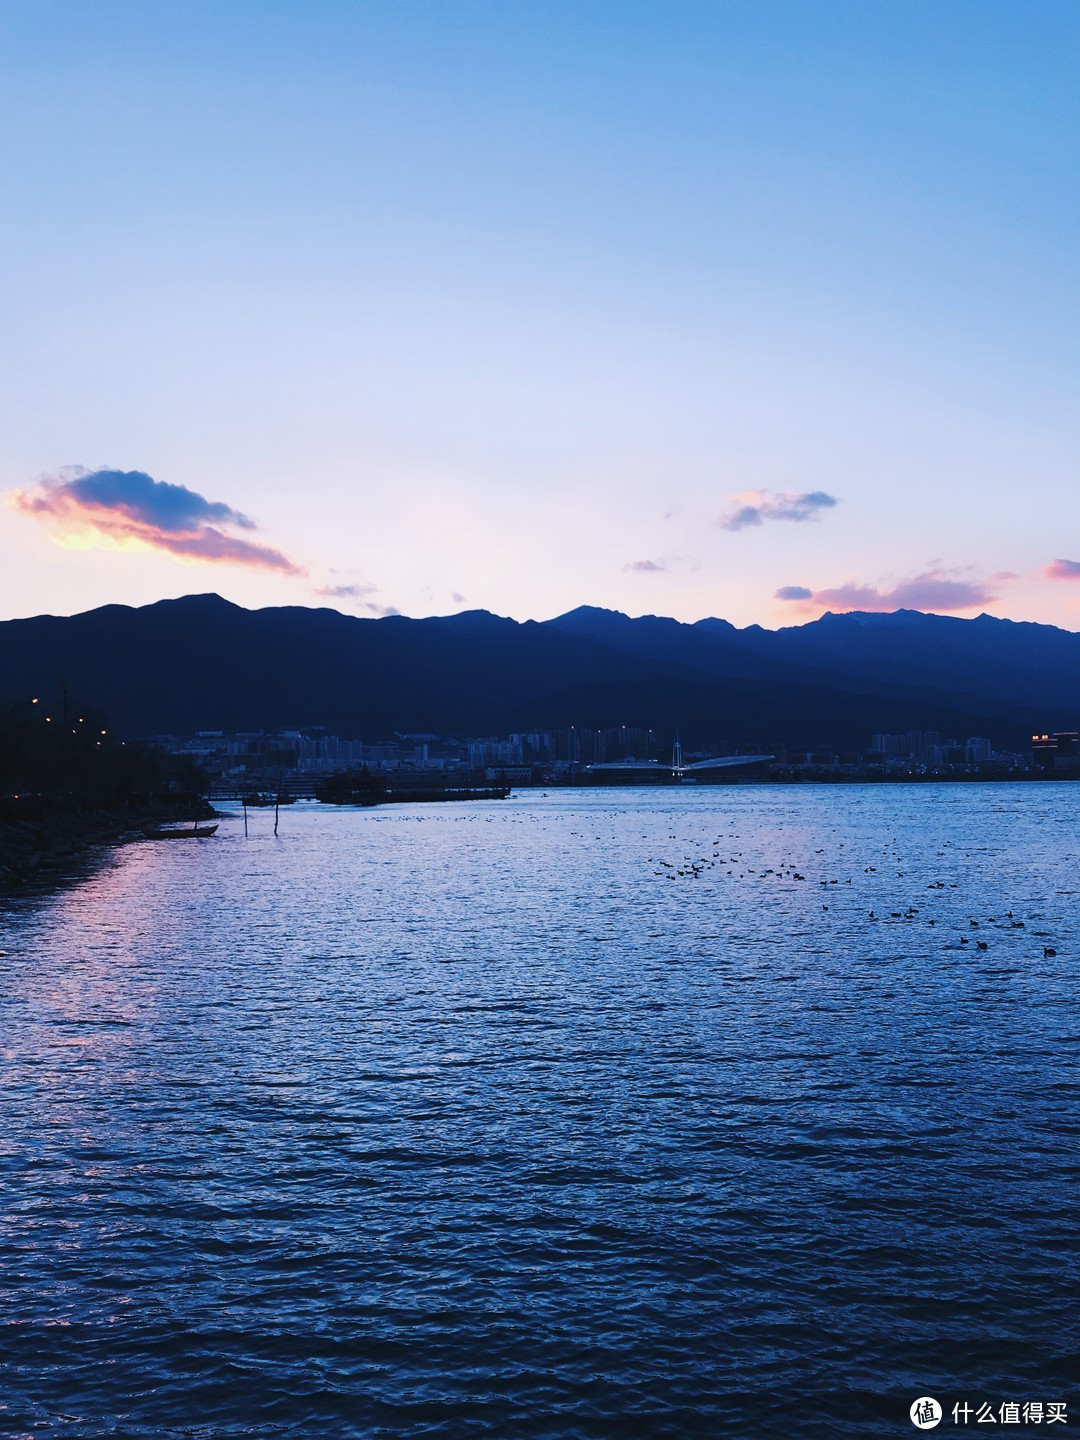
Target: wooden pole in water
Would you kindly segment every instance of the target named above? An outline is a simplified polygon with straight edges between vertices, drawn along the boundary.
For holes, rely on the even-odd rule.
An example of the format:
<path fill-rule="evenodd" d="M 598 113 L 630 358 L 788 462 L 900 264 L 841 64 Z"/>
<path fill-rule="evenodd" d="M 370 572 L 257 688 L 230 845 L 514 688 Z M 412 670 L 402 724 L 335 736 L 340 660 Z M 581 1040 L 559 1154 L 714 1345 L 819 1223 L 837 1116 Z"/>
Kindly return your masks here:
<path fill-rule="evenodd" d="M 248 817 L 246 799 L 246 794 L 242 798 L 244 825 L 244 832 L 246 838 L 248 835 Z"/>
<path fill-rule="evenodd" d="M 275 803 L 275 812 L 274 835 L 276 838 L 278 835 L 279 815 L 282 785 L 283 781 L 279 779 L 279 784 L 277 788 Z"/>

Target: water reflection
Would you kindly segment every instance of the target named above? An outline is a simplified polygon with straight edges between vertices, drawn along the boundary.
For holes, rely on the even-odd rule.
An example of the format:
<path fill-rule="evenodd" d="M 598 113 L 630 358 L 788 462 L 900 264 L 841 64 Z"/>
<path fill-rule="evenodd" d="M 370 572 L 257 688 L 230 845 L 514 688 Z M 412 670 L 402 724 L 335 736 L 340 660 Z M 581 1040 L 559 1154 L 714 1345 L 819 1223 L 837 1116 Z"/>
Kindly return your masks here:
<path fill-rule="evenodd" d="M 533 794 L 505 804 L 352 812 L 290 808 L 279 836 L 226 821 L 212 844 L 131 847 L 76 888 L 17 906 L 6 918 L 2 1028 L 9 1117 L 3 1156 L 14 1198 L 0 1232 L 12 1415 L 59 1435 L 271 1435 L 608 1435 L 896 1433 L 913 1396 L 945 1389 L 1060 1398 L 1073 1328 L 1062 1258 L 1077 1237 L 1066 1161 L 1076 1113 L 1066 1065 L 1075 1048 L 1075 857 L 1069 787 L 941 787 Z"/>

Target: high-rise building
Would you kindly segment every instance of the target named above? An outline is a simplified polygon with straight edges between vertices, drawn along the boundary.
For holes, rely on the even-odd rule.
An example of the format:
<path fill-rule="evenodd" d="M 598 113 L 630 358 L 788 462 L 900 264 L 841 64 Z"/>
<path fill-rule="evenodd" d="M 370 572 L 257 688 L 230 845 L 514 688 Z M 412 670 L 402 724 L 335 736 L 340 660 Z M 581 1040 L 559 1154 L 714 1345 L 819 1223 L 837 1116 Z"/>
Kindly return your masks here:
<path fill-rule="evenodd" d="M 972 764 L 992 760 L 993 754 L 990 739 L 983 737 L 969 737 L 964 748 L 964 755 L 965 763 Z"/>

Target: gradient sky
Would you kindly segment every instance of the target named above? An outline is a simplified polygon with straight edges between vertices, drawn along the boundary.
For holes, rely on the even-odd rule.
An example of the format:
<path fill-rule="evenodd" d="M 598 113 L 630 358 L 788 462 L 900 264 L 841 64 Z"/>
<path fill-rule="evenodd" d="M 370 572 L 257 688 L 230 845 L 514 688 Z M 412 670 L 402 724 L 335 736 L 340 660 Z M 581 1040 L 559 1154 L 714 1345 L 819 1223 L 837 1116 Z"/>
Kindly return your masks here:
<path fill-rule="evenodd" d="M 831 609 L 912 607 L 1040 620 L 1080 629 L 1080 192 L 1080 4 L 986 0 L 577 0 L 573 3 L 160 0 L 0 0 L 0 492 L 0 616 L 62 613 L 212 589 L 245 605 L 326 603 L 354 613 L 434 614 L 475 607 L 542 619 L 583 603 L 675 616 L 787 625 Z"/>

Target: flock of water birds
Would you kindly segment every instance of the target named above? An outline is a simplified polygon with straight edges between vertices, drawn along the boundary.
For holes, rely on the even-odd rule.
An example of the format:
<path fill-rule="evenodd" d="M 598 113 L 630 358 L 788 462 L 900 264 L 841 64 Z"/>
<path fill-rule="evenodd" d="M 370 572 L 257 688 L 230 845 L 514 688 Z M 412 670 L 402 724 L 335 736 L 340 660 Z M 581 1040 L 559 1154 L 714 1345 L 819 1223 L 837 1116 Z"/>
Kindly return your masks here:
<path fill-rule="evenodd" d="M 945 839 L 933 853 L 945 875 L 915 876 L 918 862 L 905 862 L 895 836 L 884 845 L 872 864 L 851 864 L 851 873 L 841 876 L 819 873 L 829 866 L 826 847 L 820 847 L 798 864 L 787 858 L 768 864 L 738 848 L 739 832 L 733 829 L 689 850 L 684 847 L 678 857 L 648 856 L 654 878 L 673 883 L 694 884 L 706 879 L 750 883 L 759 888 L 759 903 L 767 903 L 761 893 L 763 883 L 816 887 L 821 894 L 821 911 L 835 915 L 841 908 L 847 917 L 859 903 L 853 897 L 866 887 L 896 897 L 895 879 L 920 888 L 897 907 L 895 897 L 886 908 L 877 894 L 862 914 L 866 924 L 888 926 L 924 926 L 942 937 L 943 947 L 988 952 L 994 943 L 1039 940 L 1043 959 L 1056 958 L 1061 939 L 1048 929 L 1033 927 L 1048 923 L 1034 903 L 1023 916 L 1013 907 L 995 915 L 963 915 L 958 903 L 963 886 L 963 865 L 976 857 Z M 521 825 L 542 823 L 541 813 L 474 811 L 453 816 L 453 822 Z M 570 829 L 569 838 L 609 844 L 617 837 Z M 433 819 L 433 816 L 379 817 L 389 821 Z M 826 899 L 831 893 L 851 898 L 839 906 Z M 618 810 L 606 814 L 613 821 L 630 813 Z M 672 832 L 667 838 L 679 843 L 680 837 Z M 642 832 L 641 840 L 656 840 Z"/>
<path fill-rule="evenodd" d="M 741 850 L 731 854 L 732 846 L 724 846 L 724 838 L 737 839 L 737 831 L 726 836 L 715 836 L 705 854 L 683 856 L 677 861 L 650 856 L 650 863 L 662 867 L 652 872 L 655 877 L 673 881 L 697 881 L 714 869 L 720 869 L 723 878 L 761 882 L 772 877 L 779 881 L 814 883 L 790 860 L 781 860 L 775 866 L 748 865 Z M 991 939 L 983 937 L 984 933 L 1004 932 L 1016 938 L 1015 931 L 1042 940 L 1054 940 L 1053 932 L 1028 928 L 1028 923 L 1039 924 L 1040 917 L 1033 914 L 1022 920 L 1010 909 L 999 916 L 967 916 L 967 933 L 953 933 L 959 946 L 974 944 L 976 951 L 989 951 Z M 892 909 L 879 913 L 871 906 L 865 916 L 869 923 L 923 923 L 929 928 L 937 928 L 940 917 L 927 915 L 923 905 L 908 903 L 902 910 Z M 890 863 L 901 866 L 905 863 L 895 845 L 895 840 L 883 847 L 880 865 L 861 866 L 862 876 L 875 876 Z M 920 892 L 920 899 L 928 892 L 954 891 L 960 888 L 959 880 L 934 878 Z M 847 876 L 843 878 L 819 877 L 815 883 L 821 889 L 858 884 L 858 876 Z M 948 860 L 952 842 L 944 841 L 935 858 Z M 1054 945 L 1042 944 L 1042 958 L 1055 958 L 1058 952 Z M 895 869 L 895 877 L 900 880 L 911 879 L 909 870 Z M 827 853 L 823 847 L 814 852 L 815 859 Z M 821 911 L 828 912 L 831 906 L 822 900 Z M 970 853 L 962 852 L 962 859 L 971 859 Z M 814 869 L 812 861 L 805 868 Z"/>

